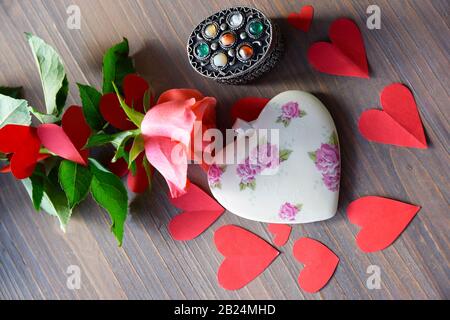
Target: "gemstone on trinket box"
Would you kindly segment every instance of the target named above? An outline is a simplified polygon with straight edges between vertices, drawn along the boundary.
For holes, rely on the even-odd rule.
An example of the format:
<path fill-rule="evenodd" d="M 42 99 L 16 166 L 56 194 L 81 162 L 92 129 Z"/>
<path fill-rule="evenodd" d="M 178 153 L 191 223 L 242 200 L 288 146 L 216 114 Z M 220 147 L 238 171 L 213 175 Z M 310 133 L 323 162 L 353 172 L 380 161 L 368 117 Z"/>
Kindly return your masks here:
<path fill-rule="evenodd" d="M 227 19 L 228 23 L 232 29 L 236 29 L 240 28 L 243 24 L 244 23 L 244 19 L 243 15 L 239 12 L 232 12 L 228 17 Z"/>
<path fill-rule="evenodd" d="M 249 22 L 248 27 L 247 25 L 248 32 L 252 37 L 256 38 L 260 37 L 264 30 L 264 27 L 261 21 L 256 19 Z"/>
<path fill-rule="evenodd" d="M 220 36 L 219 41 L 222 46 L 226 48 L 228 47 L 232 47 L 234 45 L 236 41 L 236 37 L 234 33 L 230 32 L 225 32 L 227 33 L 224 33 Z"/>
<path fill-rule="evenodd" d="M 205 38 L 212 39 L 213 39 L 217 36 L 218 32 L 218 28 L 216 23 L 213 23 L 206 25 L 203 31 Z"/>
<path fill-rule="evenodd" d="M 283 41 L 278 27 L 262 12 L 255 8 L 240 6 L 220 11 L 206 18 L 195 27 L 189 37 L 187 45 L 187 53 L 191 66 L 201 75 L 221 83 L 232 84 L 243 84 L 257 78 L 274 67 L 280 59 L 283 51 Z"/>
<path fill-rule="evenodd" d="M 201 42 L 196 46 L 195 51 L 196 56 L 200 59 L 204 59 L 208 57 L 210 53 L 210 49 L 207 43 L 203 42 Z"/>
<path fill-rule="evenodd" d="M 253 57 L 254 52 L 253 48 L 250 45 L 246 44 L 242 44 L 238 49 L 238 58 L 241 60 L 246 61 Z"/>
<path fill-rule="evenodd" d="M 221 69 L 225 67 L 227 65 L 228 61 L 227 55 L 224 53 L 223 52 L 219 52 L 212 57 L 212 63 L 217 69 Z"/>

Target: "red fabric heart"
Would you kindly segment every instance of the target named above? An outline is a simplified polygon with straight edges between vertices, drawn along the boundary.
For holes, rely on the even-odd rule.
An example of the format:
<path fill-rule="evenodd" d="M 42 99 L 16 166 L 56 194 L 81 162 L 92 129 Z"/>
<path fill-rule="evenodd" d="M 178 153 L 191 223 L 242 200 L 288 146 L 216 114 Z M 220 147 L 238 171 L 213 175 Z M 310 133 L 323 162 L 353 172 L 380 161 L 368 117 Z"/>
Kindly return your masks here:
<path fill-rule="evenodd" d="M 308 5 L 303 7 L 302 7 L 299 13 L 295 13 L 295 12 L 289 14 L 288 18 L 288 22 L 295 28 L 304 32 L 308 32 L 311 25 L 314 13 L 314 9 L 312 5 Z"/>
<path fill-rule="evenodd" d="M 279 251 L 274 248 L 264 240 L 252 233 L 239 227 L 232 225 L 227 225 L 222 227 L 215 232 L 214 239 L 217 249 L 225 258 L 218 270 L 218 282 L 224 289 L 231 290 L 236 290 L 242 288 L 254 279 L 268 267 L 279 254 Z"/>
<path fill-rule="evenodd" d="M 287 242 L 289 238 L 292 228 L 290 225 L 280 224 L 269 224 L 268 229 L 270 233 L 274 235 L 274 244 L 279 247 L 284 246 Z"/>
<path fill-rule="evenodd" d="M 407 87 L 399 83 L 394 83 L 384 88 L 381 94 L 381 104 L 384 110 L 366 110 L 361 116 L 359 122 L 359 129 L 362 135 L 368 140 L 393 145 L 426 149 L 427 143 L 422 124 L 413 95 Z"/>
<path fill-rule="evenodd" d="M 365 196 L 354 201 L 347 207 L 347 214 L 350 221 L 355 224 L 361 227 L 356 239 L 358 247 L 364 252 L 373 252 L 385 249 L 395 241 L 415 216 L 421 207 L 408 204 L 398 201 L 381 197 L 373 196 Z"/>
<path fill-rule="evenodd" d="M 197 237 L 213 224 L 224 212 L 224 208 L 218 204 L 215 200 L 197 186 L 194 184 L 190 183 L 185 194 L 176 198 L 170 198 L 170 202 L 178 208 L 184 210 L 182 213 L 174 217 L 170 222 L 168 228 L 173 239 L 181 241 L 191 240 Z"/>
<path fill-rule="evenodd" d="M 246 97 L 237 101 L 231 108 L 231 116 L 233 124 L 236 120 L 238 118 L 248 122 L 253 121 L 257 119 L 259 115 L 270 100 L 266 98 L 250 97 Z"/>
<path fill-rule="evenodd" d="M 38 160 L 41 143 L 37 134 L 36 128 L 19 125 L 7 125 L 0 129 L 0 152 L 8 154 L 12 153 L 10 160 L 10 166 L 12 174 L 18 179 L 24 179 L 31 176 Z"/>
<path fill-rule="evenodd" d="M 293 254 L 298 261 L 305 265 L 299 275 L 298 280 L 299 286 L 304 290 L 310 293 L 315 293 L 322 289 L 332 277 L 339 262 L 339 258 L 327 247 L 318 241 L 310 238 L 301 238 L 294 243 Z"/>
<path fill-rule="evenodd" d="M 128 118 L 121 106 L 116 93 L 110 93 L 103 95 L 100 101 L 100 111 L 105 120 L 117 129 L 125 131 L 135 129 L 136 127 Z M 127 105 L 140 112 L 144 112 L 143 101 L 145 93 L 149 88 L 148 83 L 142 78 L 134 74 L 129 74 L 124 78 L 123 83 L 124 99 Z"/>
<path fill-rule="evenodd" d="M 313 44 L 308 51 L 308 60 L 313 67 L 318 71 L 330 74 L 344 76 L 349 76 L 365 78 L 369 78 L 368 64 L 363 39 L 360 31 L 357 25 L 350 19 L 341 18 L 334 21 L 331 26 L 329 32 L 331 43 L 327 42 L 318 42 Z"/>

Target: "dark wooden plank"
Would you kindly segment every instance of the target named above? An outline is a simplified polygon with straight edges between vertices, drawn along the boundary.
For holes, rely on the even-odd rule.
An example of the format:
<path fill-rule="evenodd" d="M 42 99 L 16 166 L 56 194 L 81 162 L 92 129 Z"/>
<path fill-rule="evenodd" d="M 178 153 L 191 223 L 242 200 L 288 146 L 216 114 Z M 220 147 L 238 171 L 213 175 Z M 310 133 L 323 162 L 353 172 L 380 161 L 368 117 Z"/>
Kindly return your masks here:
<path fill-rule="evenodd" d="M 300 9 L 302 2 L 282 0 L 244 1 L 158 0 L 118 1 L 99 0 L 29 1 L 0 0 L 0 85 L 23 85 L 26 97 L 34 107 L 43 108 L 39 77 L 22 32 L 31 31 L 54 45 L 63 57 L 71 84 L 69 104 L 79 103 L 75 82 L 101 86 L 101 61 L 104 50 L 125 36 L 129 39 L 138 70 L 151 84 L 157 93 L 176 87 L 194 87 L 218 99 L 218 124 L 221 130 L 230 126 L 229 108 L 236 99 L 247 96 L 273 96 L 290 88 L 313 92 L 325 103 L 334 117 L 342 143 L 343 173 L 339 212 L 335 218 L 326 222 L 295 226 L 288 244 L 281 249 L 282 255 L 257 279 L 241 290 L 225 291 L 217 285 L 216 272 L 222 258 L 212 242 L 214 230 L 225 224 L 241 225 L 270 241 L 271 237 L 264 224 L 244 220 L 228 212 L 199 238 L 185 243 L 171 240 L 166 227 L 171 217 L 179 212 L 167 202 L 165 182 L 157 175 L 153 193 L 137 197 L 132 201 L 123 248 L 118 248 L 110 232 L 108 215 L 91 200 L 86 201 L 75 212 L 66 235 L 61 232 L 56 220 L 44 214 L 35 213 L 21 184 L 8 176 L 0 175 L 0 298 L 9 299 L 75 298 L 188 299 L 437 299 L 450 297 L 449 230 L 449 83 L 449 2 L 444 0 L 314 1 L 315 17 L 311 30 L 306 34 L 293 30 L 284 19 L 289 13 Z M 208 15 L 220 9 L 241 4 L 259 7 L 279 23 L 286 40 L 286 52 L 284 58 L 274 71 L 254 83 L 244 86 L 223 86 L 201 78 L 191 70 L 185 55 L 185 41 L 194 25 Z M 357 121 L 363 110 L 379 107 L 379 92 L 388 84 L 398 81 L 406 84 L 414 91 L 430 146 L 427 150 L 404 149 L 367 142 L 358 132 Z M 345 218 L 345 209 L 351 201 L 363 195 L 381 195 L 420 205 L 422 210 L 395 244 L 380 253 L 364 254 L 357 249 L 354 239 L 358 229 Z M 315 72 L 306 61 L 306 50 L 312 42 L 326 39 L 329 26 L 334 19 L 344 16 L 353 18 L 360 27 L 364 37 L 372 76 L 369 80 L 335 77 Z M 319 293 L 310 295 L 299 289 L 296 280 L 301 266 L 291 255 L 292 245 L 301 235 L 321 240 L 340 256 L 341 262 L 330 284 Z M 366 9 L 372 3 L 381 7 L 382 29 L 370 31 L 365 27 Z M 82 9 L 82 30 L 71 30 L 66 27 L 67 7 L 75 3 Z M 377 265 L 381 267 L 382 287 L 379 291 L 366 288 L 368 265 Z M 66 285 L 68 265 L 77 265 L 81 268 L 82 285 L 80 290 L 69 290 Z M 207 190 L 205 175 L 197 166 L 189 169 L 190 179 Z"/>

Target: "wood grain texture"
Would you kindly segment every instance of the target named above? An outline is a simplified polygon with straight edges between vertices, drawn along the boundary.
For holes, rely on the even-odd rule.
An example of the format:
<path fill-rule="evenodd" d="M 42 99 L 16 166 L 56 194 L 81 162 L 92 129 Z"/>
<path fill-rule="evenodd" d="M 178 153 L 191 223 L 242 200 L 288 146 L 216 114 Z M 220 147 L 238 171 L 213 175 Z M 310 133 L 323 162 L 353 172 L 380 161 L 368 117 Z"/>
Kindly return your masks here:
<path fill-rule="evenodd" d="M 225 224 L 240 225 L 271 241 L 265 224 L 248 221 L 227 213 L 202 235 L 191 242 L 175 242 L 168 234 L 167 225 L 170 218 L 179 212 L 167 202 L 167 189 L 161 177 L 157 177 L 152 193 L 133 199 L 122 248 L 118 248 L 109 228 L 108 216 L 90 198 L 75 211 L 67 233 L 62 235 L 55 218 L 34 211 L 22 185 L 6 174 L 0 177 L 0 298 L 5 299 L 207 299 L 450 299 L 449 230 L 450 169 L 449 165 L 450 25 L 448 0 L 430 0 L 313 1 L 315 15 L 311 30 L 306 34 L 292 29 L 284 20 L 290 12 L 299 10 L 307 2 L 282 0 L 235 1 L 167 0 L 154 1 L 66 0 L 62 1 L 0 0 L 0 85 L 23 85 L 26 97 L 33 106 L 43 109 L 43 100 L 38 73 L 22 32 L 28 31 L 38 35 L 57 48 L 64 60 L 70 83 L 69 104 L 80 104 L 75 81 L 101 87 L 101 54 L 125 35 L 129 40 L 138 71 L 149 81 L 156 92 L 175 87 L 194 87 L 218 99 L 218 123 L 222 129 L 230 126 L 229 108 L 236 99 L 248 96 L 270 97 L 289 89 L 305 90 L 316 94 L 330 110 L 336 122 L 342 144 L 343 175 L 339 211 L 334 219 L 324 222 L 295 226 L 288 244 L 281 249 L 282 255 L 259 277 L 240 291 L 225 291 L 217 285 L 216 272 L 222 258 L 212 242 L 214 230 Z M 203 79 L 190 69 L 185 53 L 185 42 L 194 25 L 213 12 L 235 5 L 250 5 L 262 10 L 279 22 L 287 44 L 285 57 L 273 72 L 248 86 L 225 86 Z M 411 88 L 417 101 L 430 146 L 426 151 L 370 143 L 361 137 L 357 129 L 357 120 L 363 110 L 379 107 L 379 91 L 391 82 L 403 82 Z M 344 210 L 352 200 L 365 195 L 380 195 L 419 205 L 423 208 L 395 244 L 382 252 L 364 254 L 355 245 L 356 227 L 347 220 Z M 312 42 L 326 39 L 330 22 L 339 17 L 351 17 L 360 26 L 366 46 L 371 73 L 369 80 L 332 76 L 315 72 L 306 62 L 306 50 Z M 334 277 L 320 293 L 308 294 L 299 289 L 296 280 L 301 266 L 291 255 L 293 242 L 302 235 L 321 240 L 342 259 Z M 368 4 L 376 4 L 381 8 L 382 29 L 371 31 L 365 27 Z M 82 13 L 81 30 L 71 30 L 66 27 L 67 6 L 77 3 Z M 380 265 L 382 285 L 381 290 L 369 290 L 366 286 L 368 265 Z M 80 290 L 69 290 L 66 285 L 68 265 L 80 266 L 82 283 Z M 205 176 L 199 168 L 191 167 L 189 173 L 192 181 L 207 188 Z"/>

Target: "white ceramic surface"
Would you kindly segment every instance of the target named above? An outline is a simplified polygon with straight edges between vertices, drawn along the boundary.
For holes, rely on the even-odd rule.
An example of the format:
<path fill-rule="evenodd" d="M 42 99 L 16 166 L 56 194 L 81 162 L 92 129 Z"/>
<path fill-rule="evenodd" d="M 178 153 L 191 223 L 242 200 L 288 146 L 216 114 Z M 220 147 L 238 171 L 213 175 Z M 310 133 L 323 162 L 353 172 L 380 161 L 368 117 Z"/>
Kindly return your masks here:
<path fill-rule="evenodd" d="M 236 164 L 220 164 L 211 166 L 207 176 L 213 196 L 229 211 L 244 218 L 269 223 L 285 223 L 290 224 L 314 222 L 328 219 L 334 216 L 337 210 L 339 194 L 340 164 L 339 144 L 333 119 L 324 105 L 315 97 L 307 92 L 297 91 L 288 91 L 278 95 L 269 102 L 256 121 L 249 123 L 238 120 L 234 128 L 239 127 L 247 129 L 250 125 L 256 129 L 279 129 L 279 145 L 268 143 L 267 137 L 258 137 L 258 149 L 246 151 Z M 219 160 L 223 152 L 228 153 L 236 144 L 242 146 L 242 144 L 235 142 L 217 153 Z M 263 153 L 267 154 L 266 149 L 271 150 L 273 156 L 260 157 L 256 162 L 254 155 Z"/>

